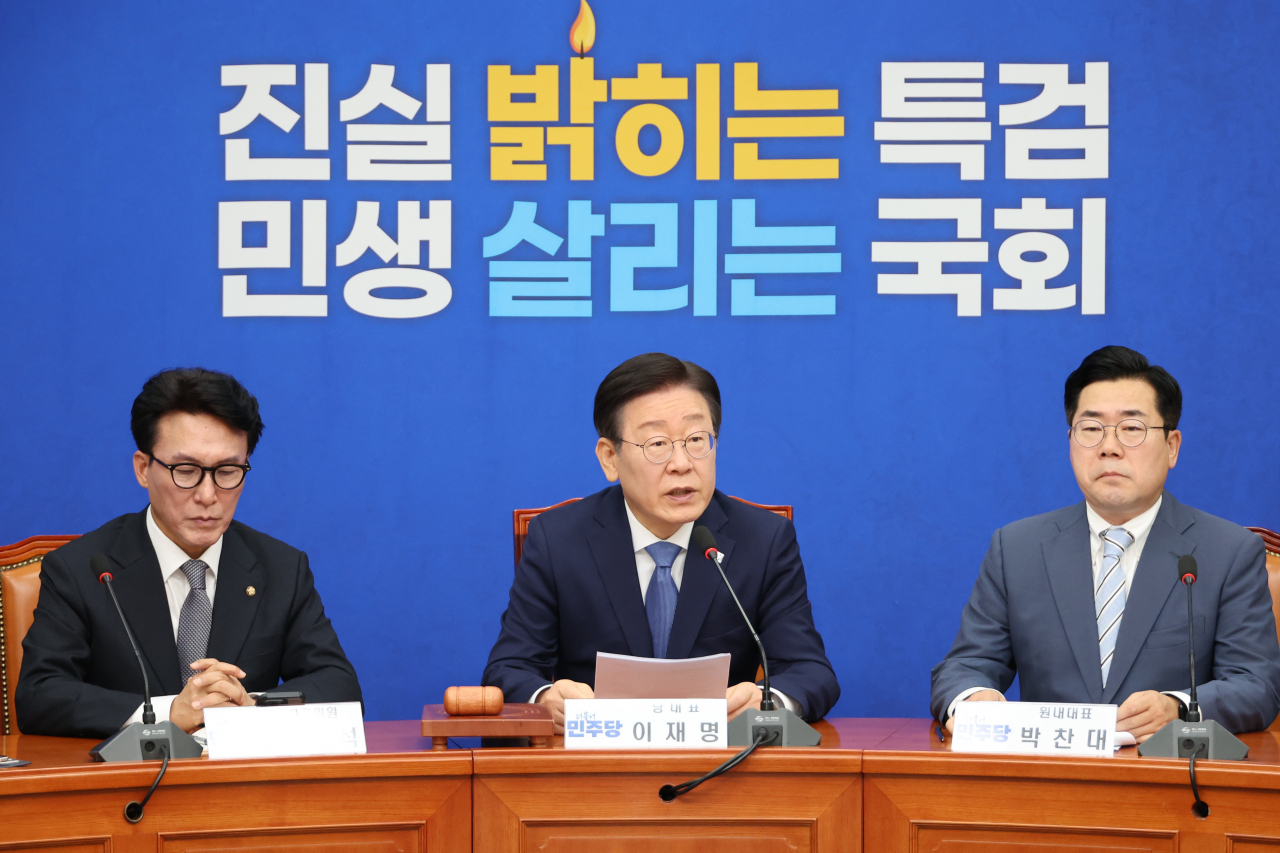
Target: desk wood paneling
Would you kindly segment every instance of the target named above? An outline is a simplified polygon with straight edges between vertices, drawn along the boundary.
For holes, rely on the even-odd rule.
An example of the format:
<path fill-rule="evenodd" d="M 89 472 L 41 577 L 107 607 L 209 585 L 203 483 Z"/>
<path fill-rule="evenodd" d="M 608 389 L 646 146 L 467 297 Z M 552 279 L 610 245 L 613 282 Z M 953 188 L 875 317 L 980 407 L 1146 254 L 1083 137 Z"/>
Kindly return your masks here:
<path fill-rule="evenodd" d="M 142 798 L 159 768 L 158 762 L 97 765 L 89 763 L 89 740 L 19 736 L 0 739 L 0 752 L 34 762 L 30 768 L 0 772 L 0 851 L 15 851 L 193 853 L 242 850 L 296 850 L 332 853 L 359 851 L 463 853 L 471 849 L 471 755 L 467 750 L 433 754 L 415 722 L 367 724 L 368 756 L 212 762 L 202 759 L 172 761 L 140 824 L 130 826 L 122 816 L 125 803 Z"/>
<path fill-rule="evenodd" d="M 733 755 L 734 750 L 686 752 L 582 752 L 561 750 L 562 738 L 556 738 L 551 750 L 487 750 L 475 752 L 473 790 L 475 851 L 541 851 L 557 853 L 643 853 L 657 849 L 672 853 L 739 853 L 743 850 L 785 853 L 857 853 L 862 849 L 861 749 L 882 740 L 908 721 L 902 720 L 855 720 L 838 732 L 830 723 L 818 723 L 823 745 L 813 749 L 762 749 L 733 770 L 666 804 L 658 797 L 659 787 L 698 777 Z"/>
<path fill-rule="evenodd" d="M 1193 816 L 1187 761 L 1138 757 L 1134 748 L 1123 749 L 1113 758 L 1084 758 L 956 754 L 937 740 L 927 720 L 906 725 L 863 754 L 865 849 L 893 853 L 912 851 L 946 853 L 1065 853 L 1069 851 L 1132 851 L 1280 853 L 1280 739 L 1274 731 L 1243 735 L 1252 752 L 1245 762 L 1197 761 L 1197 774 L 1202 798 L 1211 805 L 1211 814 L 1204 821 Z"/>

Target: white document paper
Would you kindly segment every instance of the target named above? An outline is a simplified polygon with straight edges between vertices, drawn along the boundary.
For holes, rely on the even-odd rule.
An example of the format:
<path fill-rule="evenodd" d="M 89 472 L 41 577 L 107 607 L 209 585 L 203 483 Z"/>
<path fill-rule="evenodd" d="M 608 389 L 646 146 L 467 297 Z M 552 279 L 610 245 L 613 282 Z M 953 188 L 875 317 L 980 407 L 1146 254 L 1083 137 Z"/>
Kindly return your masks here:
<path fill-rule="evenodd" d="M 688 659 L 658 659 L 597 652 L 597 659 L 594 692 L 596 699 L 724 699 L 726 694 L 731 656 L 727 653 Z"/>
<path fill-rule="evenodd" d="M 204 714 L 208 753 L 210 760 L 362 754 L 366 753 L 365 734 L 360 702 L 342 702 L 262 707 L 223 707 L 206 709 Z"/>
<path fill-rule="evenodd" d="M 1115 750 L 1117 705 L 1068 704 L 1025 702 L 960 702 L 956 708 L 952 752 L 974 752 L 1112 756 Z"/>

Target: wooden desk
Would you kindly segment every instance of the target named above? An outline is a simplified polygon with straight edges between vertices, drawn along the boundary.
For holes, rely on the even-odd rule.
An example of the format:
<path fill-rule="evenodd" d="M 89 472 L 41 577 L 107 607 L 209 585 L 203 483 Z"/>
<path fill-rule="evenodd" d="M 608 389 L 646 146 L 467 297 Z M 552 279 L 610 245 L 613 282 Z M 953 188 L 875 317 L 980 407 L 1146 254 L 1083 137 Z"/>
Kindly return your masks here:
<path fill-rule="evenodd" d="M 418 721 L 365 724 L 369 755 L 327 758 L 211 762 L 201 759 L 172 762 L 140 825 L 129 825 L 122 816 L 124 804 L 145 794 L 159 763 L 91 764 L 88 741 L 22 736 L 0 739 L 0 752 L 34 761 L 30 767 L 0 771 L 0 851 L 158 851 L 302 850 L 317 853 L 351 851 L 610 853 L 707 853 L 772 851 L 810 853 L 988 853 L 1171 851 L 1178 853 L 1280 853 L 1280 732 L 1243 735 L 1252 752 L 1245 762 L 1198 762 L 1201 793 L 1213 810 L 1206 821 L 1193 817 L 1186 761 L 1141 758 L 1130 748 L 1111 759 L 952 754 L 925 719 L 836 719 L 817 724 L 824 741 L 817 749 L 762 749 L 736 769 L 667 804 L 658 799 L 658 787 L 700 776 L 733 754 L 732 750 L 685 752 L 567 752 L 558 737 L 550 749 L 460 749 L 432 752 Z"/>
<path fill-rule="evenodd" d="M 712 780 L 668 804 L 658 797 L 659 787 L 699 777 L 733 755 L 735 750 L 672 752 L 583 752 L 562 750 L 563 738 L 556 737 L 550 750 L 477 750 L 474 754 L 474 850 L 495 853 L 502 851 L 541 851 L 559 853 L 709 853 L 820 851 L 827 853 L 856 853 L 862 850 L 862 750 L 880 742 L 906 724 L 907 720 L 844 720 L 838 727 L 827 721 L 816 724 L 824 739 L 820 747 L 804 749 L 761 749 L 728 774 Z"/>
<path fill-rule="evenodd" d="M 1063 853 L 1080 850 L 1114 853 L 1134 850 L 1185 853 L 1275 853 L 1280 850 L 1280 732 L 1257 732 L 1241 736 L 1250 748 L 1249 760 L 1196 762 L 1200 794 L 1212 810 L 1205 821 L 1193 816 L 1187 760 L 1141 758 L 1133 747 L 1121 750 L 1113 759 L 955 754 L 935 737 L 930 721 L 912 720 L 863 754 L 865 849 L 872 852 L 935 851 L 939 853 Z M 859 721 L 835 720 L 836 728 Z"/>
<path fill-rule="evenodd" d="M 471 849 L 471 756 L 468 751 L 430 752 L 430 741 L 419 736 L 420 722 L 366 723 L 367 756 L 211 762 L 205 759 L 173 760 L 139 824 L 130 826 L 123 817 L 124 804 L 144 796 L 160 766 L 159 762 L 90 763 L 88 751 L 95 741 L 25 736 L 0 738 L 0 753 L 32 761 L 29 767 L 0 770 L 0 850 L 100 853 L 243 850 L 382 851 L 465 853 Z"/>

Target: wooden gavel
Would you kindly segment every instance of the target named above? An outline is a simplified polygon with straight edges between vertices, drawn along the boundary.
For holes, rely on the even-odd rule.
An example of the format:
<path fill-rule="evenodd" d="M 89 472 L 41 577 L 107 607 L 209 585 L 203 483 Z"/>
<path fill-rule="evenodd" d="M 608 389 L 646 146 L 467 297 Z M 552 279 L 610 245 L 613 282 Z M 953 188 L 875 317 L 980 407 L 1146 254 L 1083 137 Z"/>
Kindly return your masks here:
<path fill-rule="evenodd" d="M 490 716 L 500 714 L 504 706 L 504 697 L 501 689 L 495 686 L 451 686 L 446 689 L 443 700 L 444 711 L 451 716 Z"/>

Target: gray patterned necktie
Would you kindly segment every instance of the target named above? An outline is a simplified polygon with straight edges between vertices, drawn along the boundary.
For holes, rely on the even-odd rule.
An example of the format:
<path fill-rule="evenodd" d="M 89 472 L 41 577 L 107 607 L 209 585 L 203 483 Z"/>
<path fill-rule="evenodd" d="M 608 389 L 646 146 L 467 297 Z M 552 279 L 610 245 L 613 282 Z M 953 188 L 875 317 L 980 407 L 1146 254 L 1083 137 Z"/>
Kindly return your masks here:
<path fill-rule="evenodd" d="M 212 618 L 212 605 L 206 592 L 206 562 L 192 559 L 183 564 L 181 568 L 191 585 L 191 589 L 181 608 L 176 642 L 183 685 L 195 673 L 190 669 L 190 664 L 205 657 Z"/>

